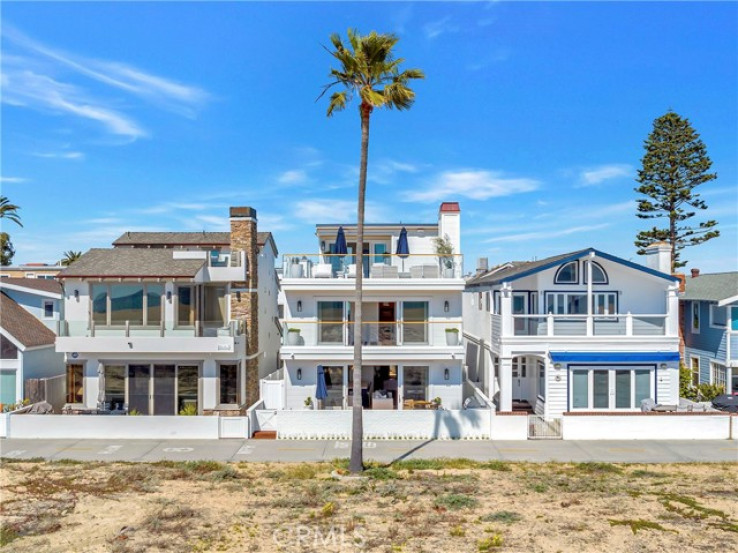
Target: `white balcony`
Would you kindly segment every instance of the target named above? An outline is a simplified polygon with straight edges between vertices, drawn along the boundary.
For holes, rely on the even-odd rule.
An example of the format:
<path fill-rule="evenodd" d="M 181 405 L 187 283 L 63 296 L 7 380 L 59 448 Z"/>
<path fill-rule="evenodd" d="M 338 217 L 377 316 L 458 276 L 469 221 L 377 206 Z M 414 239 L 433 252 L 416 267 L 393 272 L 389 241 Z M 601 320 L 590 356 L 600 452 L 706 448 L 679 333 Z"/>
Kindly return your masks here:
<path fill-rule="evenodd" d="M 211 251 L 199 250 L 173 250 L 173 259 L 200 259 L 207 260 L 207 264 L 203 269 L 201 278 L 201 282 L 236 282 L 245 281 L 247 277 L 247 259 L 244 251 L 222 252 L 215 250 Z"/>

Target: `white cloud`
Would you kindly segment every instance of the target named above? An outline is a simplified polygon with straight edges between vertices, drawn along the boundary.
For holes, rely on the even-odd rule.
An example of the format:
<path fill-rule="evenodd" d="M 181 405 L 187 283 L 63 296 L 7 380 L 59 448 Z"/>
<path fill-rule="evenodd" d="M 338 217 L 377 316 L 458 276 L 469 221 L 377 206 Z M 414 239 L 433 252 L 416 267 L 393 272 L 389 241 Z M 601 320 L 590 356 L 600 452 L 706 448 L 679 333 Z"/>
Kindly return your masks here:
<path fill-rule="evenodd" d="M 459 27 L 451 22 L 451 16 L 446 17 L 429 23 L 423 26 L 423 30 L 427 39 L 434 39 L 445 33 L 459 32 Z"/>
<path fill-rule="evenodd" d="M 406 194 L 406 200 L 427 202 L 464 197 L 477 200 L 484 200 L 494 197 L 499 197 L 528 192 L 538 189 L 540 185 L 539 181 L 529 178 L 515 178 L 505 177 L 502 172 L 483 170 L 464 170 L 460 171 L 447 171 L 442 173 L 435 179 L 435 183 L 425 190 L 417 190 Z"/>
<path fill-rule="evenodd" d="M 35 152 L 31 154 L 35 157 L 50 159 L 58 159 L 79 160 L 84 159 L 85 156 L 84 153 L 76 151 L 72 151 L 68 152 Z"/>
<path fill-rule="evenodd" d="M 597 185 L 607 180 L 620 177 L 633 176 L 633 166 L 626 164 L 608 164 L 583 170 L 580 174 L 580 182 L 581 186 L 590 186 Z"/>
<path fill-rule="evenodd" d="M 328 199 L 315 199 L 296 202 L 293 207 L 294 217 L 311 224 L 350 223 L 356 224 L 357 216 L 357 206 L 355 201 L 345 200 Z M 391 220 L 387 207 L 371 202 L 365 202 L 365 222 L 375 222 Z"/>
<path fill-rule="evenodd" d="M 281 184 L 301 184 L 306 182 L 308 178 L 306 171 L 299 169 L 295 170 L 289 170 L 284 172 L 278 177 L 277 181 Z"/>
<path fill-rule="evenodd" d="M 28 180 L 29 179 L 18 177 L 8 177 L 2 176 L 4 177 L 0 177 L 0 183 L 12 183 L 14 184 L 27 182 Z"/>
<path fill-rule="evenodd" d="M 581 233 L 583 234 L 610 226 L 610 223 L 601 223 L 601 224 L 572 227 L 555 231 L 547 229 L 537 231 L 506 235 L 490 238 L 483 241 L 483 243 L 510 242 L 517 242 L 540 239 L 544 240 L 547 239 Z"/>

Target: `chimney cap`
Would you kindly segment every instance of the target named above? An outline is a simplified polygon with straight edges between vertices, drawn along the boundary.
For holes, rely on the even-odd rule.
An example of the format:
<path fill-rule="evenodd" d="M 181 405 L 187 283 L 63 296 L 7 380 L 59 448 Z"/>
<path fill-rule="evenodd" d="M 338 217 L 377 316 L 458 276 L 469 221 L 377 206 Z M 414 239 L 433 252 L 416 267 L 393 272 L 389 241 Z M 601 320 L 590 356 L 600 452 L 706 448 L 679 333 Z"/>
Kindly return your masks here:
<path fill-rule="evenodd" d="M 698 268 L 692 268 L 691 271 L 691 278 L 695 278 L 699 277 L 700 273 L 700 269 Z"/>
<path fill-rule="evenodd" d="M 460 212 L 460 207 L 458 202 L 443 202 L 440 206 L 439 211 L 442 212 Z"/>
<path fill-rule="evenodd" d="M 230 218 L 246 218 L 250 217 L 252 218 L 256 218 L 256 209 L 249 207 L 246 206 L 242 207 L 230 207 Z"/>

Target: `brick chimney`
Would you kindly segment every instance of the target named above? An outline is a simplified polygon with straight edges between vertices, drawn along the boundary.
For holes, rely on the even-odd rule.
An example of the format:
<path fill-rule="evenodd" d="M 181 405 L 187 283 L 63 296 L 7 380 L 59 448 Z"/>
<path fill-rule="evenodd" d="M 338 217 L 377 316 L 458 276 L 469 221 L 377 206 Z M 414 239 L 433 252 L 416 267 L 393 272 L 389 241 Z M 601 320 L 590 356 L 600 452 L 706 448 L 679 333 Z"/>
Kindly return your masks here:
<path fill-rule="evenodd" d="M 671 274 L 671 246 L 668 242 L 658 241 L 660 242 L 655 242 L 645 248 L 646 266 L 657 271 L 667 274 Z"/>
<path fill-rule="evenodd" d="M 230 247 L 232 252 L 244 252 L 246 266 L 247 270 L 246 282 L 232 282 L 230 298 L 232 320 L 239 320 L 244 321 L 247 334 L 246 353 L 249 357 L 259 351 L 258 309 L 259 305 L 258 290 L 258 257 L 257 234 L 257 217 L 256 210 L 250 207 L 230 207 Z M 259 370 L 257 357 L 246 361 L 246 396 L 244 402 L 248 407 L 257 400 L 259 395 Z"/>
<path fill-rule="evenodd" d="M 700 269 L 698 268 L 692 268 L 691 271 L 691 278 L 695 278 L 699 277 L 700 273 Z"/>

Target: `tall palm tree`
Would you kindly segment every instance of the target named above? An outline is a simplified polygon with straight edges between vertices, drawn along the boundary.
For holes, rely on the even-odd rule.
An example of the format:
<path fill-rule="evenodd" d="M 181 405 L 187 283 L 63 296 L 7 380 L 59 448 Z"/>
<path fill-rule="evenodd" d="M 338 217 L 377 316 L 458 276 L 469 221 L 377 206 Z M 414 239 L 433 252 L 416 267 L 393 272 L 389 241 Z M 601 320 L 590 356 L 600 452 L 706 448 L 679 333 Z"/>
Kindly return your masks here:
<path fill-rule="evenodd" d="M 64 252 L 64 256 L 61 261 L 61 265 L 65 266 L 65 267 L 70 265 L 81 257 L 82 253 L 81 251 L 76 251 L 71 250 Z"/>
<path fill-rule="evenodd" d="M 6 218 L 22 227 L 23 226 L 21 222 L 19 214 L 16 212 L 21 208 L 18 206 L 10 203 L 9 199 L 5 196 L 0 196 L 0 218 Z"/>
<path fill-rule="evenodd" d="M 348 29 L 348 46 L 337 33 L 330 36 L 334 49 L 330 53 L 339 63 L 338 69 L 332 67 L 330 74 L 333 81 L 324 87 L 322 95 L 331 88 L 337 85 L 346 89 L 331 95 L 327 113 L 328 117 L 344 109 L 356 94 L 360 99 L 361 145 L 357 216 L 357 267 L 355 289 L 353 384 L 352 442 L 350 472 L 355 473 L 363 471 L 363 431 L 361 389 L 362 355 L 362 306 L 364 217 L 370 118 L 374 108 L 383 108 L 405 110 L 411 108 L 416 95 L 408 85 L 411 80 L 424 78 L 424 73 L 418 69 L 409 69 L 401 72 L 399 68 L 403 58 L 394 59 L 393 49 L 399 39 L 395 34 L 379 34 L 373 31 L 363 37 L 356 30 Z"/>

